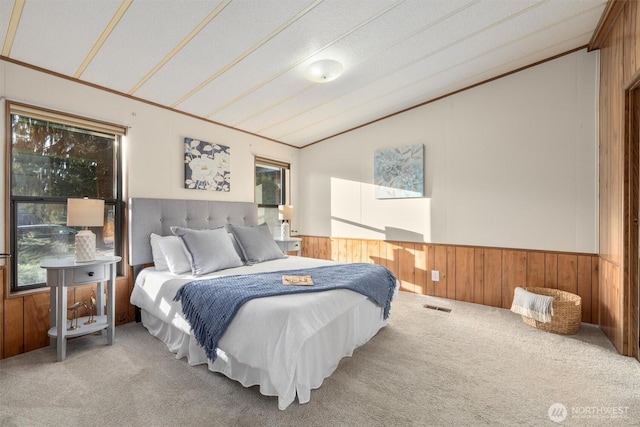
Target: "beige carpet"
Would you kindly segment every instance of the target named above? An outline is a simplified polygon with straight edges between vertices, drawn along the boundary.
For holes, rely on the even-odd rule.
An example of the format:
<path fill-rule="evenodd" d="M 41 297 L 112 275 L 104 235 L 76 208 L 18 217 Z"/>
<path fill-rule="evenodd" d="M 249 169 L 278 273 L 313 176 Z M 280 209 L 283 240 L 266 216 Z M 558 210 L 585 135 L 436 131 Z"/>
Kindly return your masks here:
<path fill-rule="evenodd" d="M 67 360 L 56 364 L 54 350 L 45 348 L 0 361 L 0 425 L 5 426 L 296 426 L 433 426 L 518 425 L 526 426 L 559 425 L 548 416 L 551 405 L 563 404 L 551 415 L 563 425 L 640 425 L 640 362 L 618 355 L 598 327 L 583 324 L 576 336 L 561 336 L 539 331 L 524 324 L 518 316 L 506 310 L 402 293 L 393 304 L 388 326 L 350 358 L 344 359 L 336 371 L 319 389 L 312 392 L 311 402 L 304 405 L 294 403 L 285 411 L 278 411 L 276 398 L 261 396 L 256 387 L 247 389 L 223 376 L 209 372 L 204 366 L 191 367 L 183 360 L 176 360 L 161 342 L 150 336 L 140 324 L 129 324 L 116 328 L 116 345 L 106 346 L 104 337 L 88 336 L 69 341 Z M 451 313 L 426 309 L 421 306 L 426 302 L 453 308 Z"/>

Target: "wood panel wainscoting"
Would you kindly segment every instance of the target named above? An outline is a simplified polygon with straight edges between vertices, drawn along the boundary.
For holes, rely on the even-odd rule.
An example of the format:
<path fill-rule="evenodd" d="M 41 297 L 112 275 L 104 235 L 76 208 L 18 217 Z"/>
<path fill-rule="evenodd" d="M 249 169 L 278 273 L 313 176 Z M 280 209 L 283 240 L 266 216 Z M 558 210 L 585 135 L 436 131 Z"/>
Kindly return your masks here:
<path fill-rule="evenodd" d="M 348 262 L 366 262 L 384 265 L 398 277 L 402 290 L 410 292 L 510 309 L 515 286 L 556 287 L 582 296 L 582 322 L 598 323 L 599 316 L 615 316 L 620 311 L 608 308 L 617 302 L 615 295 L 611 300 L 599 301 L 598 273 L 599 262 L 598 255 L 547 251 L 478 247 L 436 244 L 306 236 L 298 236 L 302 239 L 302 256 Z M 0 320 L 0 355 L 4 358 L 48 346 L 49 312 L 49 288 L 10 296 L 0 285 Z M 129 300 L 133 285 L 131 278 L 133 274 L 116 278 L 116 326 L 133 321 L 135 314 Z M 68 304 L 88 299 L 94 286 L 68 288 Z M 617 266 L 606 263 L 607 273 L 600 276 L 613 277 L 617 274 Z M 439 270 L 440 280 L 436 282 L 431 280 L 431 270 Z M 4 279 L 5 269 L 0 265 L 0 279 Z M 603 307 L 603 312 L 599 314 L 599 307 Z"/>
<path fill-rule="evenodd" d="M 386 241 L 312 236 L 302 236 L 302 256 L 346 262 L 363 262 L 384 265 L 394 273 L 400 282 L 401 290 L 419 294 L 441 297 L 508 309 L 511 305 L 515 287 L 540 287 L 555 288 L 580 295 L 582 299 L 582 322 L 598 324 L 599 318 L 599 299 L 598 278 L 599 258 L 597 254 L 588 254 L 533 250 L 495 248 L 440 244 Z M 439 271 L 439 281 L 432 281 L 431 270 Z"/>
<path fill-rule="evenodd" d="M 2 358 L 6 358 L 22 353 L 49 346 L 49 338 L 47 334 L 50 327 L 50 299 L 49 288 L 34 291 L 21 293 L 14 295 L 5 294 L 0 309 L 2 324 L 0 328 L 0 347 Z M 116 325 L 127 323 L 132 321 L 134 317 L 133 308 L 129 303 L 129 298 L 132 288 L 127 277 L 117 277 L 116 282 Z M 90 298 L 92 289 L 95 290 L 95 285 L 68 288 L 68 304 L 71 305 L 78 301 L 86 301 Z M 80 309 L 77 315 L 82 316 L 89 315 Z M 55 360 L 55 351 L 52 351 L 52 360 Z M 0 272 L 4 273 L 4 267 Z"/>

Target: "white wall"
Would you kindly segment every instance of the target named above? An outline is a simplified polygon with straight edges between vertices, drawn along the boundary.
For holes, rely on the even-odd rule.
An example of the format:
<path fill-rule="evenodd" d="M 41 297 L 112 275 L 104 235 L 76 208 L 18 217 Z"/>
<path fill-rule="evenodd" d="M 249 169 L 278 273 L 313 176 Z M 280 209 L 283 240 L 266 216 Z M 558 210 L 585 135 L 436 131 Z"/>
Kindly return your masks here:
<path fill-rule="evenodd" d="M 123 125 L 130 126 L 124 148 L 127 178 L 126 197 L 178 198 L 241 201 L 254 201 L 254 155 L 281 160 L 292 164 L 291 170 L 294 178 L 297 172 L 297 158 L 299 150 L 247 134 L 146 104 L 132 99 L 19 66 L 8 62 L 0 61 L 0 95 L 3 99 L 1 112 L 5 113 L 6 99 Z M 231 191 L 226 193 L 183 189 L 184 166 L 183 159 L 183 144 L 185 136 L 231 146 Z M 0 177 L 0 199 L 4 204 L 5 178 L 3 173 Z M 4 166 L 6 151 L 3 137 L 0 160 Z M 297 189 L 294 181 L 292 185 L 292 200 L 296 201 Z M 0 119 L 0 131 L 5 135 L 5 121 Z M 3 208 L 0 212 L 4 222 L 8 219 Z M 0 232 L 0 240 L 4 241 L 4 227 Z"/>
<path fill-rule="evenodd" d="M 312 235 L 380 239 L 596 253 L 597 247 L 597 104 L 598 55 L 583 50 L 525 70 L 305 148 L 300 153 L 299 199 L 296 207 L 300 233 Z M 413 144 L 425 144 L 425 198 L 375 200 L 373 192 L 373 156 L 375 150 Z"/>

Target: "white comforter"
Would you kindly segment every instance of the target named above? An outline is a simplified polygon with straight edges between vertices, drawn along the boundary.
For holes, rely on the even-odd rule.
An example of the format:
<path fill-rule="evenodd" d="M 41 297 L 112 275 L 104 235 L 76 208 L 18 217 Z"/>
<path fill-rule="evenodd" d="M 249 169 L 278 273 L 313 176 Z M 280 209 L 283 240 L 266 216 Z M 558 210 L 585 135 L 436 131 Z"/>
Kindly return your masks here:
<path fill-rule="evenodd" d="M 300 404 L 309 400 L 310 388 L 317 388 L 325 377 L 332 373 L 341 357 L 351 354 L 356 347 L 365 343 L 386 323 L 382 318 L 382 309 L 360 294 L 347 290 L 334 290 L 307 294 L 296 294 L 254 299 L 243 305 L 220 341 L 215 362 L 209 362 L 210 368 L 240 381 L 246 386 L 260 384 L 262 394 L 277 395 L 279 408 L 284 409 L 294 400 L 297 392 Z M 189 323 L 183 316 L 180 303 L 172 300 L 180 286 L 195 279 L 189 275 L 177 276 L 151 268 L 143 270 L 137 279 L 130 302 L 154 317 L 190 336 L 194 340 Z M 297 257 L 282 259 L 221 271 L 203 278 L 313 267 L 332 264 L 328 261 Z M 331 325 L 339 320 L 353 322 L 353 316 L 362 316 L 368 322 L 357 330 L 340 339 L 345 343 L 336 343 L 335 349 L 319 350 L 312 340 Z M 241 375 L 242 379 L 234 377 L 229 361 L 259 371 L 261 378 L 266 372 L 268 384 L 262 384 L 262 379 L 248 379 L 246 374 Z M 317 357 L 332 360 L 300 361 L 302 353 L 305 359 L 313 358 L 325 351 L 333 354 L 320 354 Z M 313 372 L 316 365 L 321 372 Z"/>

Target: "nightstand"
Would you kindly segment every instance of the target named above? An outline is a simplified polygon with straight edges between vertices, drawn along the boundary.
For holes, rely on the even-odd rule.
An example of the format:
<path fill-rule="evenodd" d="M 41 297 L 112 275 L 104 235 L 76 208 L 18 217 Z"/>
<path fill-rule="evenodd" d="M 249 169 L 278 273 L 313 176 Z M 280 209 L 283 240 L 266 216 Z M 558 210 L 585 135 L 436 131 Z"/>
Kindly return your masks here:
<path fill-rule="evenodd" d="M 275 239 L 276 242 L 281 250 L 285 253 L 292 251 L 297 251 L 297 255 L 301 257 L 301 244 L 302 238 L 291 237 L 288 239 Z"/>
<path fill-rule="evenodd" d="M 50 328 L 48 334 L 51 339 L 51 347 L 57 349 L 57 361 L 63 361 L 66 356 L 66 338 L 81 336 L 106 329 L 107 344 L 112 345 L 115 340 L 115 291 L 116 263 L 122 259 L 118 256 L 98 257 L 92 262 L 77 263 L 71 258 L 50 260 L 42 263 L 41 267 L 47 270 L 47 286 L 55 289 L 50 289 Z M 97 313 L 94 317 L 95 323 L 85 324 L 89 317 L 84 317 L 77 319 L 76 323 L 80 328 L 70 331 L 67 318 L 67 288 L 84 285 L 97 283 L 96 302 Z M 104 289 L 105 281 L 107 286 L 106 309 L 106 316 L 102 314 L 105 306 L 104 295 Z"/>

